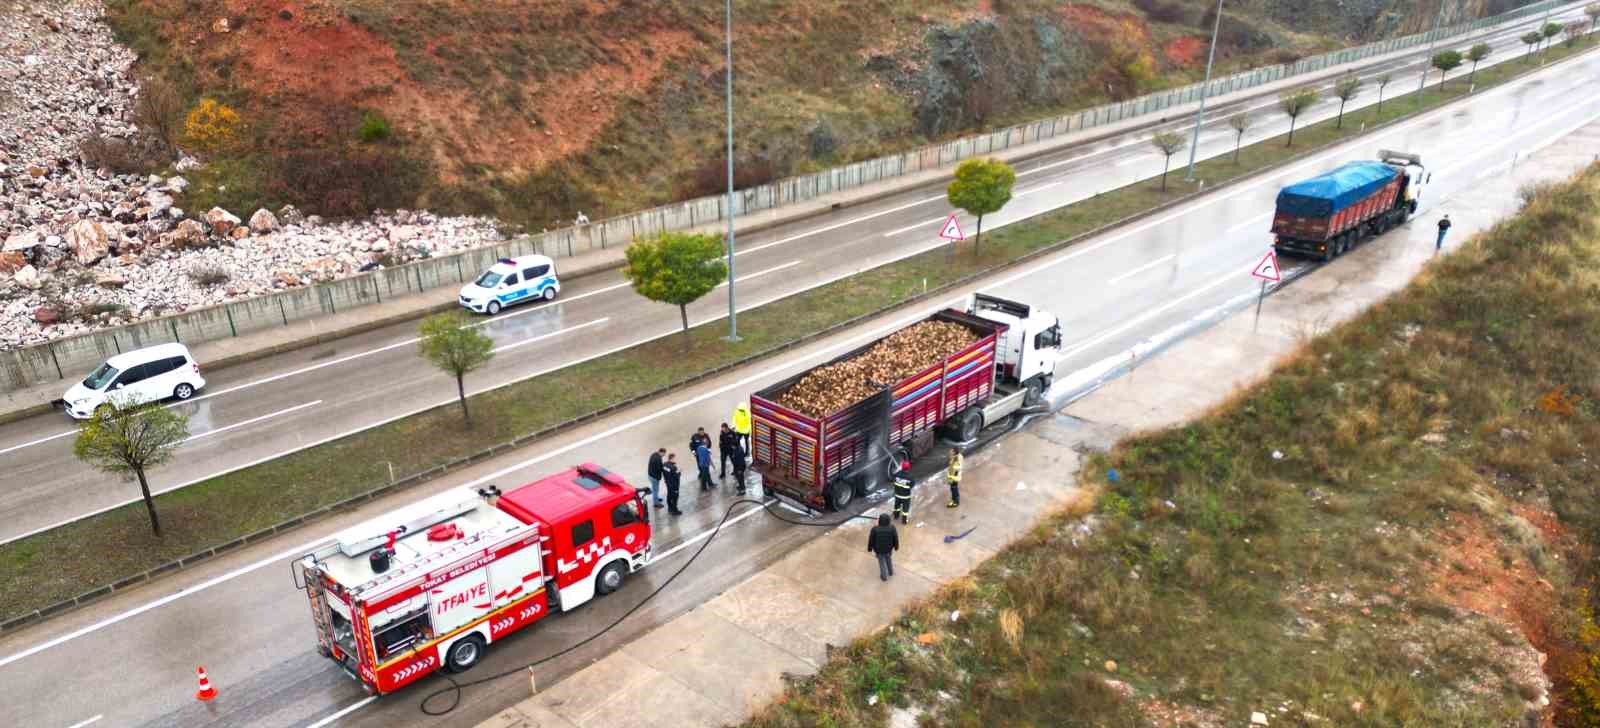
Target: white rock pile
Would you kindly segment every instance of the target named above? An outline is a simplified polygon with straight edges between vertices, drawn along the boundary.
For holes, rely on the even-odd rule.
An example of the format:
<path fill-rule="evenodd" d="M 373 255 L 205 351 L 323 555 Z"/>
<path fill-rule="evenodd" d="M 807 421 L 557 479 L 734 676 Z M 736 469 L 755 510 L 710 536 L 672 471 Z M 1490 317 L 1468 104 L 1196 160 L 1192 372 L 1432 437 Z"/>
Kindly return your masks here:
<path fill-rule="evenodd" d="M 135 54 L 117 44 L 101 20 L 101 0 L 58 0 L 52 3 L 0 4 L 0 348 L 9 349 L 133 321 L 347 276 L 358 272 L 503 241 L 493 219 L 437 216 L 426 212 L 378 211 L 365 220 L 328 223 L 288 207 L 275 211 L 190 211 L 183 208 L 188 182 L 183 176 L 120 175 L 85 165 L 78 154 L 79 141 L 91 134 L 128 139 L 139 133 L 128 119 L 139 89 L 130 74 Z M 198 163 L 185 157 L 175 169 L 191 169 Z"/>

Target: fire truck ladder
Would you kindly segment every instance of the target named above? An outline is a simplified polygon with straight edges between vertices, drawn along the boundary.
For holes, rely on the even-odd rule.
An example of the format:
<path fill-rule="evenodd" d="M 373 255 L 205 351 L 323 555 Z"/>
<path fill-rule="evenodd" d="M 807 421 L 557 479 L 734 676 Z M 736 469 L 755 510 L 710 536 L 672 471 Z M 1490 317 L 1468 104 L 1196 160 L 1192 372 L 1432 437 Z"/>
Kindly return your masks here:
<path fill-rule="evenodd" d="M 327 614 L 326 597 L 320 572 L 309 568 L 305 573 L 306 589 L 319 644 L 319 649 L 325 656 L 331 654 L 331 633 Z"/>

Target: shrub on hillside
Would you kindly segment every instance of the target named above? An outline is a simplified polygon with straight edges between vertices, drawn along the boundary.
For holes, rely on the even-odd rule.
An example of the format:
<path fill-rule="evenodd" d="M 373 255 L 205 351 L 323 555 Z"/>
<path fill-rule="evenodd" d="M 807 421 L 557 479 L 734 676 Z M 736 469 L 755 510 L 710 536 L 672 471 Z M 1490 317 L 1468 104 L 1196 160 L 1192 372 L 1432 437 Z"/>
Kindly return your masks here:
<path fill-rule="evenodd" d="M 390 124 L 384 117 L 373 112 L 365 112 L 358 128 L 358 134 L 362 141 L 372 143 L 388 139 L 392 132 Z"/>
<path fill-rule="evenodd" d="M 210 265 L 199 265 L 187 270 L 188 277 L 199 286 L 213 286 L 222 284 L 231 280 L 231 274 L 222 267 Z"/>
<path fill-rule="evenodd" d="M 1191 17 L 1189 10 L 1180 3 L 1166 0 L 1134 0 L 1134 5 L 1144 12 L 1151 22 L 1177 24 L 1188 24 Z"/>
<path fill-rule="evenodd" d="M 276 157 L 267 188 L 269 196 L 327 216 L 340 217 L 361 216 L 376 208 L 412 207 L 429 175 L 426 164 L 399 148 L 361 146 L 295 146 L 290 151 Z"/>
<path fill-rule="evenodd" d="M 214 151 L 227 147 L 236 139 L 241 121 L 239 114 L 233 108 L 209 98 L 204 98 L 185 117 L 184 133 L 186 138 L 190 143 L 203 150 Z"/>
<path fill-rule="evenodd" d="M 678 190 L 679 196 L 683 199 L 725 194 L 727 189 L 727 178 L 726 155 L 722 154 L 701 164 Z M 779 178 L 781 172 L 773 160 L 762 158 L 750 159 L 736 159 L 734 166 L 734 186 L 738 191 L 766 184 Z"/>
<path fill-rule="evenodd" d="M 163 167 L 170 157 L 159 142 L 153 139 L 131 140 L 111 136 L 97 131 L 79 142 L 79 155 L 82 162 L 90 168 L 106 168 L 117 174 L 145 174 Z"/>

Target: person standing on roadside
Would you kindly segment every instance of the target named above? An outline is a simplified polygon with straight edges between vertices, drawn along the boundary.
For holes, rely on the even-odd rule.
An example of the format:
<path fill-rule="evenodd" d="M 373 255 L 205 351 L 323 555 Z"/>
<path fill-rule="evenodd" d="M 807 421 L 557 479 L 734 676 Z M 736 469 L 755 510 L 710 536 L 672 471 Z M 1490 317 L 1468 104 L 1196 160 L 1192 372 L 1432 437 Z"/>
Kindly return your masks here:
<path fill-rule="evenodd" d="M 674 516 L 682 515 L 682 511 L 678 507 L 681 479 L 681 471 L 675 461 L 675 453 L 668 454 L 663 465 L 663 475 L 666 482 L 668 513 Z"/>
<path fill-rule="evenodd" d="M 740 403 L 735 409 L 733 415 L 733 429 L 741 442 L 741 451 L 748 457 L 750 453 L 751 418 L 747 403 Z"/>
<path fill-rule="evenodd" d="M 663 460 L 667 450 L 663 447 L 650 455 L 648 463 L 647 473 L 651 488 L 653 507 L 660 508 L 663 504 L 660 493 L 660 487 L 663 474 Z"/>
<path fill-rule="evenodd" d="M 914 482 L 911 476 L 909 459 L 897 454 L 897 459 L 899 464 L 894 477 L 894 516 L 899 519 L 902 524 L 908 523 L 912 492 Z"/>
<path fill-rule="evenodd" d="M 875 553 L 880 571 L 880 581 L 887 581 L 893 574 L 892 553 L 897 550 L 899 545 L 897 532 L 889 514 L 880 514 L 877 525 L 870 530 L 867 551 Z"/>
<path fill-rule="evenodd" d="M 960 493 L 959 489 L 964 461 L 963 457 L 958 448 L 951 448 L 949 454 L 949 461 L 946 473 L 950 491 L 950 500 L 946 507 L 955 508 L 960 505 Z"/>
<path fill-rule="evenodd" d="M 712 489 L 713 485 L 710 473 L 711 453 L 708 442 L 697 441 L 694 453 L 698 469 L 698 476 L 702 492 L 703 491 Z"/>
<path fill-rule="evenodd" d="M 718 450 L 720 465 L 719 479 L 726 479 L 728 463 L 730 459 L 737 461 L 741 456 L 738 436 L 727 423 L 722 423 L 718 439 Z M 736 474 L 739 469 L 736 462 Z"/>
<path fill-rule="evenodd" d="M 1442 244 L 1448 231 L 1452 225 L 1448 214 L 1445 214 L 1437 224 L 1438 232 L 1436 243 L 1436 251 L 1442 250 Z"/>
<path fill-rule="evenodd" d="M 734 473 L 737 485 L 737 495 L 742 496 L 746 495 L 746 456 L 744 452 L 738 445 L 737 437 L 734 438 L 732 458 L 733 456 Z"/>
<path fill-rule="evenodd" d="M 702 443 L 709 448 L 712 442 L 711 438 L 705 431 L 703 427 L 699 427 L 691 437 L 689 444 L 689 448 L 691 455 L 695 454 Z"/>

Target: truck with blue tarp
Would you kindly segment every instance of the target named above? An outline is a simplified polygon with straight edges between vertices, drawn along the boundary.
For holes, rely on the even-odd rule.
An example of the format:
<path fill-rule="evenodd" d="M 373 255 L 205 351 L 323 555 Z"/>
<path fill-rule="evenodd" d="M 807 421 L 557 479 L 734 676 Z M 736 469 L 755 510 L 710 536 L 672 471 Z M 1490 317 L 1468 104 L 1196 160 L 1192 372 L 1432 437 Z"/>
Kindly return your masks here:
<path fill-rule="evenodd" d="M 1428 177 L 1418 155 L 1382 150 L 1378 161 L 1350 162 L 1328 172 L 1283 188 L 1278 195 L 1271 231 L 1275 236 L 1274 247 L 1279 254 L 1294 254 L 1328 261 L 1347 252 L 1363 241 L 1404 223 L 1416 210 L 1421 189 Z"/>

